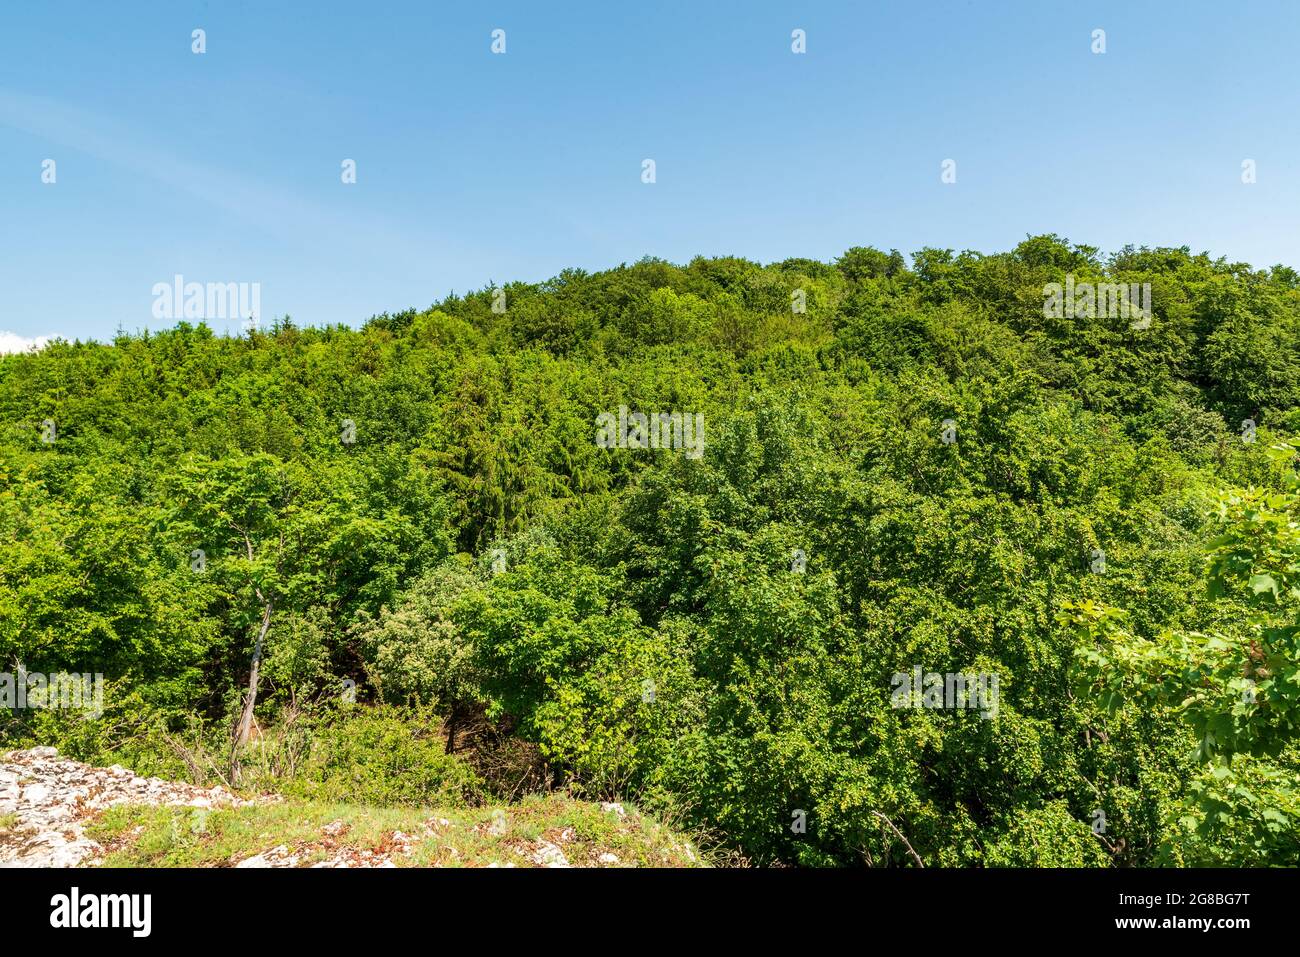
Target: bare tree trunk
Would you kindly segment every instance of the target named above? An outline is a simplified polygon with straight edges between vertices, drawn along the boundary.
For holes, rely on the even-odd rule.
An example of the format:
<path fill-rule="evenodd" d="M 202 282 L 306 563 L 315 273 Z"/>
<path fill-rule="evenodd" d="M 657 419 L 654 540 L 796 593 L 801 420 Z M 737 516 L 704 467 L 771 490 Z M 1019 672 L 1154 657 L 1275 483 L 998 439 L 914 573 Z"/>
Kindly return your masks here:
<path fill-rule="evenodd" d="M 884 822 L 903 843 L 919 868 L 923 868 L 924 866 L 922 859 L 899 829 L 882 813 L 873 810 L 870 812 Z"/>
<path fill-rule="evenodd" d="M 448 719 L 447 736 L 445 751 L 446 755 L 454 752 L 455 748 L 455 739 L 457 727 L 458 708 L 457 704 L 453 703 Z"/>
<path fill-rule="evenodd" d="M 272 603 L 268 601 L 265 605 L 263 618 L 255 645 L 251 662 L 249 684 L 242 713 L 235 734 L 232 753 L 232 781 L 238 777 L 239 769 L 238 756 L 239 750 L 246 742 L 250 734 L 257 694 L 260 665 L 266 636 L 268 632 L 273 608 Z"/>

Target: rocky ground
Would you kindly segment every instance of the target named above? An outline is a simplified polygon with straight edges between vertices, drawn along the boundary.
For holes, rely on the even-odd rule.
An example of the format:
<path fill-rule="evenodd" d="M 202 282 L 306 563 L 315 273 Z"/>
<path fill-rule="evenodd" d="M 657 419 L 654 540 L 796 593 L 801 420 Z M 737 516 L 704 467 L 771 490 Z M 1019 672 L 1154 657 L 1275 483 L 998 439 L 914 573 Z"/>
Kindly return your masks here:
<path fill-rule="evenodd" d="M 133 866 L 373 868 L 396 867 L 693 867 L 702 865 L 690 842 L 644 816 L 617 803 L 590 804 L 554 793 L 502 808 L 392 809 L 287 801 L 274 794 L 242 799 L 219 786 L 210 789 L 138 776 L 123 767 L 96 768 L 62 757 L 51 747 L 0 753 L 0 867 Z"/>
<path fill-rule="evenodd" d="M 189 806 L 198 809 L 240 806 L 254 802 L 241 800 L 219 786 L 209 789 L 137 776 L 123 767 L 95 768 L 59 756 L 55 748 L 39 747 L 24 751 L 12 751 L 0 758 L 0 867 L 68 867 L 95 863 L 103 848 L 85 835 L 85 825 L 97 812 L 117 804 Z"/>

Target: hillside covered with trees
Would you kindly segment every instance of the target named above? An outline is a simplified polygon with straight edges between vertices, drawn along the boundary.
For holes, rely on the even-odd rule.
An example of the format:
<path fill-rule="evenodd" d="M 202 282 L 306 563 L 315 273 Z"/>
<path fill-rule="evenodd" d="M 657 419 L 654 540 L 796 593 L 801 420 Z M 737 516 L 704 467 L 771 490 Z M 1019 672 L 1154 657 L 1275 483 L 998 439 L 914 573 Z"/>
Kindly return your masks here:
<path fill-rule="evenodd" d="M 235 338 L 193 324 L 0 358 L 0 672 L 103 674 L 102 715 L 69 708 L 0 708 L 0 746 L 52 745 L 83 761 L 124 764 L 141 773 L 391 806 L 485 805 L 558 789 L 591 800 L 632 800 L 756 864 L 875 866 L 1300 865 L 1300 511 L 1292 437 L 1300 436 L 1300 274 L 1282 265 L 1264 271 L 1180 249 L 1099 250 L 1040 235 L 1003 254 L 850 250 L 832 264 L 798 258 L 765 266 L 734 258 L 657 261 L 453 296 L 427 310 L 374 317 L 358 329 L 280 322 Z M 1045 310 L 1045 287 L 1064 282 L 1150 284 L 1150 321 Z M 896 676 L 920 673 L 995 675 L 994 708 L 899 705 Z M 699 451 L 598 441 L 598 419 L 622 411 L 702 422 Z"/>

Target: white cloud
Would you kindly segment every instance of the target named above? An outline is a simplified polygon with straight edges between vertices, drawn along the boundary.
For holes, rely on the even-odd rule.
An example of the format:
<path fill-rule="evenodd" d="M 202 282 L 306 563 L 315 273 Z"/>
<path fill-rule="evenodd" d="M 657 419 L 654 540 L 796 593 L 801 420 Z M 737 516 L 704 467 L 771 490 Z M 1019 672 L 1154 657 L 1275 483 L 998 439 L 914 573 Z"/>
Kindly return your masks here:
<path fill-rule="evenodd" d="M 24 352 L 34 349 L 40 349 L 50 342 L 52 337 L 48 336 L 25 337 L 10 332 L 0 331 L 0 355 Z"/>

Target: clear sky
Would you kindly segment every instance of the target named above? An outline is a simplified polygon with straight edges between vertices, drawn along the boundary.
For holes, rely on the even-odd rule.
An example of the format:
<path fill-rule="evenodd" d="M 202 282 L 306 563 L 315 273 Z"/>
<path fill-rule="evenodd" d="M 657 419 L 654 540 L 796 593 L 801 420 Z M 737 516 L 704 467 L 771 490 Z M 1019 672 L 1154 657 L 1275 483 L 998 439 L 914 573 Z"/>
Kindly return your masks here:
<path fill-rule="evenodd" d="M 0 334 L 107 339 L 117 330 L 167 327 L 151 315 L 156 282 L 260 282 L 263 319 L 290 314 L 298 324 L 359 323 L 374 313 L 426 306 L 447 294 L 509 280 L 540 281 L 571 265 L 594 271 L 650 255 L 683 262 L 698 254 L 832 259 L 850 246 L 1007 250 L 1029 233 L 1052 232 L 1111 251 L 1126 244 L 1187 245 L 1260 266 L 1300 262 L 1300 5 L 1295 0 L 1066 2 L 1042 0 L 796 2 L 356 2 L 8 0 L 0 11 Z M 341 183 L 343 160 L 356 160 L 357 183 Z M 957 183 L 941 183 L 943 160 L 956 160 Z M 1257 183 L 1242 184 L 1242 160 L 1256 161 Z M 792 53 L 792 30 L 806 30 L 806 54 Z M 192 30 L 206 30 L 206 53 L 192 53 Z M 492 53 L 492 30 L 506 30 L 506 53 Z M 56 183 L 42 184 L 43 160 L 56 160 Z M 642 160 L 656 161 L 656 183 L 642 183 Z M 1093 54 L 1092 30 L 1105 29 L 1106 53 Z"/>

